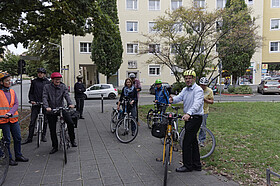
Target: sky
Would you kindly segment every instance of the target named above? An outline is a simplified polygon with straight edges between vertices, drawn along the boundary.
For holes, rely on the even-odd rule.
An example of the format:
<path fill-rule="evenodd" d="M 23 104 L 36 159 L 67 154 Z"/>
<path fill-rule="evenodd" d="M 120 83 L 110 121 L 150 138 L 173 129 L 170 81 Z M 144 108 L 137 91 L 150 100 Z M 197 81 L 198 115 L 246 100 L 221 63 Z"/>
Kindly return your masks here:
<path fill-rule="evenodd" d="M 26 50 L 20 42 L 17 47 L 17 48 L 13 45 L 9 45 L 8 48 L 10 51 L 17 55 L 19 55 L 26 51 L 27 51 L 27 48 Z M 0 31 L 0 35 L 7 34 L 8 32 L 1 30 Z"/>

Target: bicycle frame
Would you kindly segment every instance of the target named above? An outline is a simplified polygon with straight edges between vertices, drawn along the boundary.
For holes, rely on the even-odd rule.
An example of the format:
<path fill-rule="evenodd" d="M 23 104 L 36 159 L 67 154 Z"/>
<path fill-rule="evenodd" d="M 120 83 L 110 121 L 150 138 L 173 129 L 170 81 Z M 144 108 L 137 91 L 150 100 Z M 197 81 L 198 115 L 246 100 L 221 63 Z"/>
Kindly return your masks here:
<path fill-rule="evenodd" d="M 164 141 L 163 157 L 163 165 L 165 161 L 165 154 L 166 148 L 165 150 L 166 144 L 166 143 L 170 143 L 171 141 L 170 156 L 169 162 L 170 164 L 172 159 L 173 145 L 173 141 L 172 132 L 173 134 L 172 125 L 172 120 L 174 120 L 172 113 L 169 113 L 167 118 L 168 120 L 168 124 L 166 134 Z"/>

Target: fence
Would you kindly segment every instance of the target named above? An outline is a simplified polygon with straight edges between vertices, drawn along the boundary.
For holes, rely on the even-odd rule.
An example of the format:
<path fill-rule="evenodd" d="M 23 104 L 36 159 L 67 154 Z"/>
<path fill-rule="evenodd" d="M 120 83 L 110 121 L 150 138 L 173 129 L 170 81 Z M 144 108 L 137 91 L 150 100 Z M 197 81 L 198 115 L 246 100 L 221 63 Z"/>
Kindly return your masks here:
<path fill-rule="evenodd" d="M 280 177 L 280 175 L 274 172 L 269 169 L 266 169 L 266 173 L 267 183 L 268 186 L 271 186 L 270 181 L 270 176 L 271 174 L 278 177 L 279 179 Z"/>

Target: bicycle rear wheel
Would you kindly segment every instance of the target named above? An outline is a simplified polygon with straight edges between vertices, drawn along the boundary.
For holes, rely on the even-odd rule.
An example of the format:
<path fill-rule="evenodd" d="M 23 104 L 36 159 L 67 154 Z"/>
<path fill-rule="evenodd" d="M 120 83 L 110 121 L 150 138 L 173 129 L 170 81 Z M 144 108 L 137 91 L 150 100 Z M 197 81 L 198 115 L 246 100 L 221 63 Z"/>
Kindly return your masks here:
<path fill-rule="evenodd" d="M 153 128 L 152 127 L 152 122 L 153 124 L 152 120 L 153 112 L 154 112 L 151 108 L 148 112 L 147 117 L 147 124 L 149 129 Z"/>
<path fill-rule="evenodd" d="M 110 128 L 112 133 L 114 133 L 116 129 L 116 125 L 118 120 L 118 114 L 116 110 L 113 110 L 112 114 L 111 115 Z"/>
<path fill-rule="evenodd" d="M 1 175 L 0 180 L 0 185 L 2 185 L 5 180 L 5 178 L 6 178 L 9 166 L 9 154 L 7 149 L 3 142 L 1 140 L 0 145 L 0 177 Z"/>
<path fill-rule="evenodd" d="M 170 143 L 168 142 L 166 142 L 165 147 L 165 151 L 164 166 L 164 186 L 168 185 L 167 184 L 167 180 L 168 166 L 170 159 Z"/>
<path fill-rule="evenodd" d="M 200 158 L 203 159 L 209 157 L 214 151 L 215 150 L 216 142 L 215 138 L 213 134 L 210 130 L 210 129 L 203 127 L 200 128 L 204 130 L 205 130 L 206 134 L 206 138 L 204 142 L 204 146 L 200 145 L 199 144 Z M 179 143 L 181 147 L 182 149 L 183 147 L 183 141 L 185 134 L 185 129 L 182 129 L 181 134 L 180 132 Z"/>
<path fill-rule="evenodd" d="M 116 129 L 116 131 L 115 133 L 118 140 L 123 143 L 128 143 L 134 140 L 136 137 L 138 133 L 138 126 L 135 119 L 131 117 L 126 117 L 122 119 L 118 122 Z"/>
<path fill-rule="evenodd" d="M 61 136 L 61 140 L 63 151 L 63 156 L 65 165 L 67 162 L 67 156 L 66 149 L 67 151 L 66 146 L 66 135 L 65 130 L 63 125 L 61 125 L 61 133 L 60 131 Z"/>

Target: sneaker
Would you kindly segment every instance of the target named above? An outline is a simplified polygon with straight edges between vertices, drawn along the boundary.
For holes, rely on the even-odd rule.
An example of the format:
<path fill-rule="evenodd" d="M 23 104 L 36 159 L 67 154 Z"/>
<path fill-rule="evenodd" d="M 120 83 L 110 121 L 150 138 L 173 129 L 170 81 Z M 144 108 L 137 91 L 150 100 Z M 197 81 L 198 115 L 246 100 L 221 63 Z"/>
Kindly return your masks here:
<path fill-rule="evenodd" d="M 57 152 L 59 150 L 57 148 L 53 148 L 49 153 L 49 154 L 53 154 Z"/>
<path fill-rule="evenodd" d="M 9 165 L 12 166 L 17 166 L 19 164 L 17 162 L 12 159 L 9 159 Z"/>
<path fill-rule="evenodd" d="M 32 139 L 26 139 L 25 141 L 20 144 L 23 145 L 33 142 L 32 141 Z"/>

